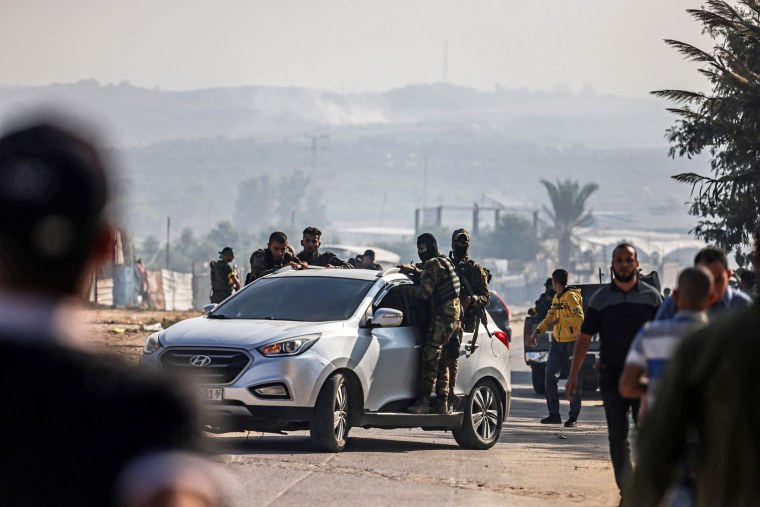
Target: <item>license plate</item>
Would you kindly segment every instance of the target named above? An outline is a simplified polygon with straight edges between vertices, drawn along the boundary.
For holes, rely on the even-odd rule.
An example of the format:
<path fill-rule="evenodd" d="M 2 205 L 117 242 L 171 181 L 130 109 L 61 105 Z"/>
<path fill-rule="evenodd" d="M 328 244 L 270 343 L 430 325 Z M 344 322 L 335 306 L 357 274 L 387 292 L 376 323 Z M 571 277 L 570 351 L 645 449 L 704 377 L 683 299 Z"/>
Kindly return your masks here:
<path fill-rule="evenodd" d="M 223 390 L 216 388 L 201 388 L 201 396 L 204 401 L 219 401 L 223 399 Z"/>

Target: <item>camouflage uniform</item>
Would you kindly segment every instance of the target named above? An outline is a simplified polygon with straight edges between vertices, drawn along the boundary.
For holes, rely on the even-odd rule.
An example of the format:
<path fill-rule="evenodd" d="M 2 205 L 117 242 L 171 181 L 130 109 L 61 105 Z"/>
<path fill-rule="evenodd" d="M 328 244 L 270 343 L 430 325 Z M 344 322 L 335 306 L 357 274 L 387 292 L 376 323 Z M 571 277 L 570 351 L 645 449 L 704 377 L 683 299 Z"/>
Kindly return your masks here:
<path fill-rule="evenodd" d="M 480 322 L 480 317 L 476 307 L 486 308 L 490 300 L 490 292 L 488 288 L 489 272 L 467 256 L 458 261 L 452 259 L 456 272 L 460 279 L 461 283 L 460 301 L 469 295 L 467 288 L 467 283 L 472 293 L 472 299 L 469 306 L 464 310 L 460 331 L 469 332 L 473 332 Z M 436 392 L 439 399 L 449 398 L 453 400 L 458 367 L 458 361 L 461 344 L 461 332 L 451 337 L 444 351 L 438 367 L 438 379 L 436 383 Z"/>
<path fill-rule="evenodd" d="M 459 279 L 451 262 L 446 256 L 437 256 L 428 260 L 423 264 L 419 285 L 405 286 L 405 290 L 414 298 L 429 301 L 431 306 L 431 319 L 426 335 L 421 361 L 418 399 L 425 399 L 429 397 L 438 375 L 438 367 L 443 347 L 455 333 L 459 333 L 461 307 L 459 297 Z M 443 392 L 447 392 L 448 378 L 445 374 L 438 382 L 445 386 Z"/>
<path fill-rule="evenodd" d="M 212 286 L 212 291 L 210 299 L 211 303 L 220 303 L 232 294 L 236 276 L 231 264 L 222 260 L 219 260 L 214 262 L 211 268 L 212 274 L 211 284 Z"/>
<path fill-rule="evenodd" d="M 255 280 L 271 273 L 295 260 L 294 256 L 287 252 L 284 254 L 283 259 L 279 261 L 275 260 L 268 248 L 254 251 L 250 257 L 251 271 L 246 278 L 246 284 L 250 283 Z"/>
<path fill-rule="evenodd" d="M 321 252 L 318 250 L 312 253 L 302 250 L 296 257 L 299 261 L 308 263 L 311 266 L 320 266 L 325 267 L 329 265 L 345 269 L 353 269 L 353 267 L 340 259 L 333 252 Z"/>

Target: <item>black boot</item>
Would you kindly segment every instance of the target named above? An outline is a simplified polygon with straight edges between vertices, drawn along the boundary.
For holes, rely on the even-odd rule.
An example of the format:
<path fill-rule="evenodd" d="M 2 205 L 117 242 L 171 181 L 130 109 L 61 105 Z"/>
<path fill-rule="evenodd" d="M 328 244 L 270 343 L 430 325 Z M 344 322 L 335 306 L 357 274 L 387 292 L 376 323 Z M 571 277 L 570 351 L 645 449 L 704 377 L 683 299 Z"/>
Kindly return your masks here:
<path fill-rule="evenodd" d="M 421 397 L 416 403 L 409 407 L 406 411 L 413 414 L 428 414 L 430 411 L 430 397 Z"/>

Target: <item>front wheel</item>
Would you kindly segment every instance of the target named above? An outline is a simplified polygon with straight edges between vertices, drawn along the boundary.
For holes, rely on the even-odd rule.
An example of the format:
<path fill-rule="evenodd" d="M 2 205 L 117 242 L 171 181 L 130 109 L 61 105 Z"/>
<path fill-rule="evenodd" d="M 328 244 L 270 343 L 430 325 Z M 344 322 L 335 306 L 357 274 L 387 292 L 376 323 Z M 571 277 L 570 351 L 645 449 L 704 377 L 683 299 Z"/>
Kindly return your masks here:
<path fill-rule="evenodd" d="M 462 426 L 452 431 L 454 438 L 461 447 L 467 449 L 483 450 L 491 448 L 499 438 L 503 421 L 503 409 L 500 394 L 494 383 L 490 380 L 481 380 L 470 392 L 464 412 Z"/>
<path fill-rule="evenodd" d="M 312 444 L 315 450 L 322 452 L 341 452 L 344 448 L 350 427 L 348 419 L 349 395 L 345 377 L 340 373 L 336 373 L 327 379 L 318 396 L 314 411 L 314 415 L 310 427 L 310 435 Z"/>
<path fill-rule="evenodd" d="M 531 365 L 531 371 L 532 385 L 535 393 L 541 395 L 545 394 L 545 365 Z"/>

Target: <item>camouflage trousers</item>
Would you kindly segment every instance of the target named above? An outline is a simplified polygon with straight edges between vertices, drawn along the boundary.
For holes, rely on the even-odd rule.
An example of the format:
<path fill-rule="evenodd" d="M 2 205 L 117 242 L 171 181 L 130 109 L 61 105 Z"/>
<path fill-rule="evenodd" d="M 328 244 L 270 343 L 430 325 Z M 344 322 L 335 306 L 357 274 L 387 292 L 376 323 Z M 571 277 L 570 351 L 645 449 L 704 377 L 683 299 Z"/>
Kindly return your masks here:
<path fill-rule="evenodd" d="M 449 398 L 453 398 L 458 368 L 459 351 L 461 347 L 461 326 L 455 330 L 448 342 L 444 347 L 441 354 L 441 358 L 439 362 L 435 387 L 436 394 L 438 399 Z"/>
<path fill-rule="evenodd" d="M 442 355 L 444 347 L 452 336 L 459 331 L 460 323 L 458 316 L 434 314 L 431 319 L 422 353 L 420 369 L 420 390 L 417 398 L 430 397 L 434 384 L 440 383 L 444 386 L 442 392 L 447 392 L 450 369 L 446 368 L 446 373 L 443 378 L 439 378 L 439 366 L 442 360 Z"/>

